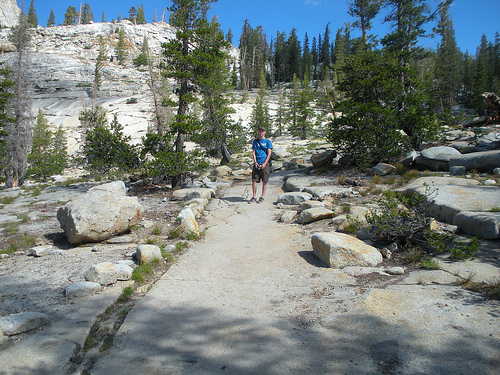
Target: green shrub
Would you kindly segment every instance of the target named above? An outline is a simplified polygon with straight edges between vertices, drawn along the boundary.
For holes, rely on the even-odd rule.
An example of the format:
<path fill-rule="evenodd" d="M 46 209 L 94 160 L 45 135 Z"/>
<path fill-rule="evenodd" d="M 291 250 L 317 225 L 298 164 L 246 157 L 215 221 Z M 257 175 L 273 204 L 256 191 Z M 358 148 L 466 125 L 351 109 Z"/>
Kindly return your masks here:
<path fill-rule="evenodd" d="M 421 268 L 428 269 L 438 269 L 442 268 L 440 266 L 435 260 L 431 259 L 425 259 L 421 261 L 420 266 Z"/>
<path fill-rule="evenodd" d="M 188 246 L 189 248 L 189 243 L 187 242 L 178 242 L 175 244 L 175 248 L 174 252 L 177 253 L 182 253 L 187 250 Z"/>
<path fill-rule="evenodd" d="M 455 235 L 449 234 L 439 234 L 434 232 L 428 231 L 425 237 L 425 246 L 429 252 L 446 253 L 450 253 L 450 259 L 456 261 L 466 259 L 470 259 L 474 257 L 474 253 L 479 249 L 479 240 L 475 237 L 469 242 L 465 243 L 456 241 Z"/>
<path fill-rule="evenodd" d="M 119 302 L 124 302 L 129 300 L 132 295 L 134 291 L 133 287 L 132 286 L 128 286 L 124 288 L 123 288 L 122 292 L 118 299 Z"/>
<path fill-rule="evenodd" d="M 428 220 L 425 214 L 428 206 L 425 196 L 419 194 L 413 193 L 406 195 L 390 191 L 385 191 L 382 198 L 378 200 L 382 212 L 371 212 L 366 215 L 367 222 L 372 225 L 376 226 L 378 230 L 378 235 L 381 240 L 391 242 L 396 242 L 403 248 L 410 244 L 416 235 L 422 233 L 428 224 Z"/>
<path fill-rule="evenodd" d="M 152 230 L 151 234 L 156 235 L 161 235 L 162 231 L 160 226 L 155 226 Z"/>
<path fill-rule="evenodd" d="M 94 127 L 87 132 L 85 142 L 83 146 L 84 160 L 87 169 L 95 172 L 100 175 L 108 173 L 111 169 L 116 168 L 122 171 L 131 171 L 139 166 L 139 157 L 137 147 L 129 144 L 131 137 L 124 135 L 122 126 L 118 123 L 116 113 L 114 119 L 109 127 L 105 122 L 98 121 Z"/>
<path fill-rule="evenodd" d="M 132 276 L 132 280 L 137 281 L 135 282 L 141 283 L 145 281 L 146 280 L 146 276 L 147 274 L 151 274 L 153 271 L 153 264 L 151 263 L 147 263 L 137 266 L 134 270 Z"/>
<path fill-rule="evenodd" d="M 140 54 L 132 60 L 133 63 L 135 67 L 146 66 L 148 65 L 148 58 L 146 54 L 144 53 L 142 53 Z"/>

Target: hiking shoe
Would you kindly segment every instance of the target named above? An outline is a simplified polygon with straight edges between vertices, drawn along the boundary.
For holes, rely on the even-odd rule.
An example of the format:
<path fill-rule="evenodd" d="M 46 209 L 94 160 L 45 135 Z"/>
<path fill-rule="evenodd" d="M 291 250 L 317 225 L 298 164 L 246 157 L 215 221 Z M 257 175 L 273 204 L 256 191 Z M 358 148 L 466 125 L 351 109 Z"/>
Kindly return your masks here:
<path fill-rule="evenodd" d="M 261 203 L 264 202 L 264 198 L 262 197 L 260 197 L 258 201 L 257 202 L 257 203 Z"/>
<path fill-rule="evenodd" d="M 257 198 L 253 197 L 249 200 L 249 203 L 253 203 L 256 202 L 256 199 Z"/>

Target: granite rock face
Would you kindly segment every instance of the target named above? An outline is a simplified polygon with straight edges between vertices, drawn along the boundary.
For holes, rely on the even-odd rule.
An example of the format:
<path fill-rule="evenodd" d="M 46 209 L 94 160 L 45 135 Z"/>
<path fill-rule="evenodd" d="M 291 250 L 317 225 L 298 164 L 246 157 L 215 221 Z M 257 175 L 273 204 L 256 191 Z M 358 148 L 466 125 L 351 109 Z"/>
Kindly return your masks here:
<path fill-rule="evenodd" d="M 2 0 L 0 3 L 0 25 L 4 26 L 9 27 L 15 26 L 18 22 L 19 15 L 20 9 L 17 5 L 16 0 Z"/>
<path fill-rule="evenodd" d="M 149 71 L 143 67 L 135 67 L 132 60 L 140 54 L 145 36 L 152 56 L 159 56 L 162 51 L 162 44 L 175 37 L 176 29 L 165 22 L 134 25 L 128 20 L 117 22 L 109 22 L 70 26 L 40 27 L 32 30 L 32 38 L 28 56 L 30 69 L 29 76 L 33 82 L 32 103 L 32 113 L 36 115 L 40 108 L 54 130 L 61 125 L 65 131 L 68 153 L 73 154 L 79 151 L 82 139 L 82 127 L 78 118 L 83 110 L 98 105 L 106 109 L 109 123 L 117 113 L 119 122 L 124 128 L 124 133 L 131 136 L 134 144 L 140 143 L 148 128 L 150 120 L 154 112 L 154 105 L 151 93 Z M 103 63 L 101 88 L 97 97 L 93 98 L 92 88 L 96 63 L 99 52 L 101 37 L 104 42 L 106 59 Z M 0 50 L 5 51 L 0 56 L 0 61 L 11 65 L 15 58 L 14 47 L 8 40 L 10 29 L 0 29 Z M 124 31 L 127 42 L 127 56 L 124 66 L 119 65 L 116 56 L 116 46 L 120 29 Z M 1 0 L 0 5 L 0 24 L 5 25 L 2 21 L 2 12 L 11 2 L 15 5 L 15 0 Z M 237 56 L 236 48 L 231 48 L 231 56 Z"/>

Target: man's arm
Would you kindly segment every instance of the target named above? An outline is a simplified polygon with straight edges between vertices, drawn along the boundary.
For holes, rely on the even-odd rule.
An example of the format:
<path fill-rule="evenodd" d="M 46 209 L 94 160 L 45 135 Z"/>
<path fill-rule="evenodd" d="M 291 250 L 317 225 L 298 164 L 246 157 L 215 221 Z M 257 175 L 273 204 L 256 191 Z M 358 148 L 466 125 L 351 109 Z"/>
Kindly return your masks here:
<path fill-rule="evenodd" d="M 270 147 L 267 151 L 267 156 L 265 161 L 262 166 L 264 168 L 267 164 L 271 156 L 272 150 Z"/>
<path fill-rule="evenodd" d="M 256 158 L 256 151 L 253 147 L 252 152 L 252 154 L 255 167 L 258 168 L 258 166 Z"/>

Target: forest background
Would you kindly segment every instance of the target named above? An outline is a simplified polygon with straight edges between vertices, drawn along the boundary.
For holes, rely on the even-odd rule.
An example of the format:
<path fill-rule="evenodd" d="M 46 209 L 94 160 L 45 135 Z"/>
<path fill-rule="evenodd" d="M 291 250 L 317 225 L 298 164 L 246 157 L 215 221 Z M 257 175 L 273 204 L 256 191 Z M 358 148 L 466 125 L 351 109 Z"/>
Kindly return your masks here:
<path fill-rule="evenodd" d="M 159 94 L 154 130 L 144 140 L 142 147 L 134 147 L 128 144 L 117 121 L 108 125 L 100 107 L 93 108 L 80 115 L 87 133 L 80 162 L 96 173 L 106 173 L 113 169 L 130 171 L 140 169 L 141 173 L 169 178 L 174 186 L 178 186 L 193 169 L 203 168 L 202 155 L 185 152 L 186 139 L 195 140 L 209 156 L 221 155 L 223 164 L 229 162 L 230 155 L 243 147 L 245 130 L 228 119 L 230 100 L 227 95 L 228 90 L 260 90 L 254 108 L 252 125 L 265 125 L 277 136 L 286 131 L 303 138 L 319 135 L 326 137 L 354 165 L 366 167 L 380 161 L 390 161 L 412 148 L 418 149 L 435 140 L 440 125 L 455 126 L 467 111 L 476 115 L 486 115 L 483 92 L 500 92 L 500 36 L 497 31 L 492 41 L 483 34 L 474 55 L 459 48 L 450 9 L 454 4 L 450 1 L 394 0 L 353 0 L 347 3 L 347 12 L 352 20 L 334 31 L 329 21 L 321 34 L 300 37 L 295 28 L 268 36 L 263 25 L 252 26 L 248 19 L 243 21 L 240 37 L 236 41 L 231 28 L 224 32 L 217 18 L 211 18 L 211 9 L 217 8 L 217 1 L 174 0 L 160 13 L 154 12 L 152 22 L 163 20 L 178 28 L 176 39 L 164 44 L 163 62 L 153 66 L 145 44 L 142 54 L 126 61 L 124 34 L 116 47 L 116 63 L 123 65 L 148 66 L 161 71 L 163 77 L 175 81 L 176 88 Z M 61 141 L 62 134 L 50 134 L 45 131 L 43 113 L 36 116 L 29 113 L 25 95 L 30 85 L 25 52 L 29 46 L 30 29 L 39 26 L 72 25 L 107 21 L 106 13 L 96 16 L 88 3 L 68 7 L 59 21 L 52 8 L 46 21 L 39 19 L 35 0 L 31 1 L 17 27 L 12 29 L 11 40 L 16 47 L 17 65 L 0 71 L 3 98 L 0 104 L 3 149 L 2 164 L 7 186 L 22 185 L 26 174 L 43 179 L 67 166 L 67 161 L 60 161 L 65 150 L 56 147 Z M 118 11 L 114 23 L 126 19 L 135 24 L 147 23 L 144 5 L 131 6 L 123 17 Z M 276 116 L 269 116 L 267 93 L 269 89 L 279 90 L 280 103 Z M 47 155 L 56 155 L 55 169 L 42 172 L 35 170 L 47 161 Z M 374 23 L 381 16 L 387 32 L 381 36 L 371 34 Z M 98 96 L 102 58 L 96 61 L 94 92 Z M 239 48 L 239 60 L 230 60 L 227 51 L 231 42 Z M 431 35 L 438 40 L 436 49 L 427 47 L 421 41 Z M 153 82 L 153 96 L 159 85 Z M 39 156 L 45 146 L 45 156 Z"/>

